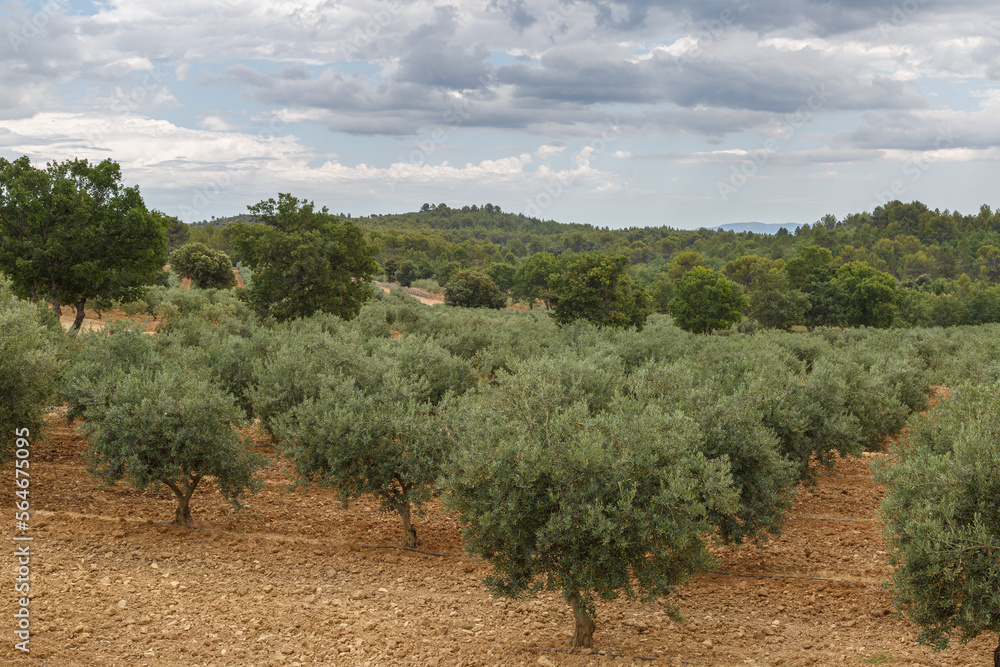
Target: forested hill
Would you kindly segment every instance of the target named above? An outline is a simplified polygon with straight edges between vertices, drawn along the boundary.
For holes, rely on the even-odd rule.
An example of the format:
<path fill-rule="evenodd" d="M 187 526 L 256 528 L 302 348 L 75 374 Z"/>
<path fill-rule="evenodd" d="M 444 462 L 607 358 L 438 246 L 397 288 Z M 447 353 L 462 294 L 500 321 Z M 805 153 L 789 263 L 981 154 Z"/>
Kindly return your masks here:
<path fill-rule="evenodd" d="M 628 254 L 633 265 L 646 264 L 655 272 L 682 251 L 696 251 L 712 268 L 721 269 L 725 263 L 747 255 L 786 260 L 799 254 L 802 248 L 815 245 L 830 250 L 836 266 L 859 260 L 903 280 L 921 277 L 955 279 L 966 273 L 973 280 L 999 281 L 1000 277 L 1000 213 L 985 205 L 975 214 L 934 210 L 917 201 L 909 203 L 893 201 L 870 212 L 855 213 L 839 219 L 829 214 L 813 224 L 805 224 L 792 233 L 782 229 L 773 235 L 744 232 L 675 229 L 668 226 L 615 229 L 532 218 L 502 211 L 491 204 L 454 207 L 425 204 L 419 211 L 403 214 L 374 215 L 352 219 L 380 246 L 379 260 L 410 260 L 422 267 L 421 274 L 433 274 L 442 263 L 484 267 L 499 262 L 514 263 L 540 251 L 558 255 L 596 250 L 611 254 Z M 228 251 L 226 225 L 249 218 L 243 215 L 193 225 L 185 240 L 199 240 Z"/>
<path fill-rule="evenodd" d="M 869 212 L 851 214 L 840 220 L 829 214 L 813 224 L 805 224 L 792 233 L 782 230 L 774 235 L 727 231 L 674 229 L 668 226 L 616 229 L 544 221 L 504 212 L 491 206 L 456 209 L 441 205 L 409 214 L 376 216 L 355 219 L 382 247 L 381 259 L 439 262 L 444 259 L 481 265 L 504 260 L 508 252 L 518 259 L 544 250 L 555 255 L 593 250 L 630 255 L 632 264 L 668 261 L 680 251 L 696 251 L 713 267 L 722 268 L 726 262 L 751 254 L 773 259 L 788 259 L 809 245 L 830 249 L 836 265 L 859 260 L 901 278 L 956 278 L 964 273 L 975 279 L 996 280 L 1000 275 L 1000 213 L 985 205 L 975 214 L 933 210 L 918 202 L 906 203 L 895 201 Z"/>

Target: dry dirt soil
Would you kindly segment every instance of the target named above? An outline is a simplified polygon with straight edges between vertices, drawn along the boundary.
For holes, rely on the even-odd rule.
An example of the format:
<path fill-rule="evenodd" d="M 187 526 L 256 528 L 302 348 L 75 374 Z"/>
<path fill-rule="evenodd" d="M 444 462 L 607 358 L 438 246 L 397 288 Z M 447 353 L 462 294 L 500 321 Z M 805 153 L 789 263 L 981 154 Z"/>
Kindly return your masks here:
<path fill-rule="evenodd" d="M 843 460 L 810 491 L 800 490 L 784 534 L 763 548 L 719 549 L 720 573 L 700 575 L 671 597 L 686 620 L 681 624 L 669 620 L 659 605 L 623 600 L 599 604 L 594 653 L 566 653 L 573 616 L 555 593 L 520 601 L 493 599 L 480 582 L 490 566 L 463 553 L 458 523 L 435 503 L 416 524 L 424 553 L 393 549 L 401 537 L 396 517 L 380 513 L 375 502 L 359 502 L 344 510 L 328 489 L 290 488 L 287 464 L 275 459 L 266 470 L 267 488 L 236 512 L 211 488 L 199 489 L 192 501 L 196 530 L 171 526 L 173 500 L 167 492 L 98 487 L 83 471 L 84 440 L 55 412 L 48 435 L 33 442 L 31 460 L 31 652 L 27 656 L 12 648 L 15 562 L 11 546 L 4 550 L 0 602 L 0 664 L 11 665 L 426 665 L 641 665 L 744 665 L 988 665 L 995 638 L 987 636 L 938 654 L 916 643 L 916 628 L 892 612 L 890 594 L 881 586 L 889 574 L 875 513 L 883 491 L 870 483 L 869 459 Z M 0 502 L 8 511 L 4 530 L 8 546 L 14 537 L 12 465 L 3 466 Z"/>

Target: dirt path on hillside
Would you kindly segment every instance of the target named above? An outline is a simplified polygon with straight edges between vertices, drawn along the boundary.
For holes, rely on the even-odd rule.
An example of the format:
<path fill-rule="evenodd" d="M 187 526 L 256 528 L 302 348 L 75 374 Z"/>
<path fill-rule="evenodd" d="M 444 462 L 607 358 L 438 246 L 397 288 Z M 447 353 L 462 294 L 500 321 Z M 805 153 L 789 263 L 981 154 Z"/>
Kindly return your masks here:
<path fill-rule="evenodd" d="M 392 288 L 405 290 L 411 296 L 426 305 L 444 305 L 444 296 L 412 288 L 404 288 L 397 284 L 375 281 L 375 284 L 381 288 L 387 295 Z"/>
<path fill-rule="evenodd" d="M 171 526 L 174 499 L 163 491 L 136 492 L 122 486 L 102 490 L 83 473 L 85 443 L 61 417 L 52 416 L 49 436 L 33 442 L 31 464 L 31 654 L 25 657 L 11 646 L 15 566 L 9 549 L 3 560 L 0 608 L 8 639 L 0 645 L 0 664 L 77 665 L 499 665 L 647 665 L 633 656 L 658 659 L 653 664 L 796 666 L 873 664 L 963 666 L 987 663 L 996 639 L 989 637 L 937 654 L 915 642 L 917 628 L 892 613 L 890 595 L 880 584 L 890 576 L 875 512 L 884 491 L 870 483 L 869 459 L 843 460 L 810 491 L 800 490 L 784 535 L 761 548 L 718 549 L 719 572 L 700 576 L 673 596 L 686 622 L 670 621 L 658 605 L 624 600 L 598 604 L 595 650 L 627 657 L 562 652 L 573 629 L 569 607 L 553 593 L 522 601 L 493 600 L 480 582 L 490 567 L 463 553 L 458 523 L 435 502 L 416 522 L 422 553 L 386 548 L 400 544 L 399 521 L 369 500 L 344 509 L 328 489 L 292 489 L 286 462 L 274 460 L 266 470 L 267 488 L 236 512 L 211 488 L 199 489 L 191 503 L 197 530 Z M 3 466 L 0 502 L 9 509 L 15 502 L 12 464 Z M 11 514 L 4 530 L 10 545 L 14 526 Z"/>

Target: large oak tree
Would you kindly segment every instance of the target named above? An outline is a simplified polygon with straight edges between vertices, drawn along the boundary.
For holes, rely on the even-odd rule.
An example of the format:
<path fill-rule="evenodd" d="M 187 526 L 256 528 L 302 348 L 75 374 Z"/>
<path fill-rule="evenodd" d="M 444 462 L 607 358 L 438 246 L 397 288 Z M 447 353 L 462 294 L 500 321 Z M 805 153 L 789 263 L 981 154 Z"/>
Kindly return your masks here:
<path fill-rule="evenodd" d="M 46 297 L 58 310 L 63 303 L 76 306 L 76 317 L 70 332 L 80 330 L 87 300 L 95 298 L 130 300 L 138 299 L 140 287 L 153 281 L 165 262 L 167 219 L 159 213 L 147 211 L 137 186 L 124 187 L 120 166 L 110 158 L 95 165 L 80 159 L 50 163 L 43 169 L 32 167 L 28 157 L 24 156 L 12 162 L 0 157 L 0 269 L 10 276 L 16 292 L 35 301 Z"/>
<path fill-rule="evenodd" d="M 318 311 L 335 314 L 346 319 L 356 317 L 363 303 L 372 295 L 371 283 L 378 270 L 375 248 L 354 223 L 331 214 L 326 207 L 316 211 L 313 203 L 298 199 L 287 193 L 280 193 L 277 201 L 270 199 L 248 207 L 257 222 L 253 225 L 237 224 L 232 226 L 231 243 L 238 256 L 254 271 L 253 285 L 241 294 L 260 317 L 273 317 L 280 321 L 306 317 Z"/>

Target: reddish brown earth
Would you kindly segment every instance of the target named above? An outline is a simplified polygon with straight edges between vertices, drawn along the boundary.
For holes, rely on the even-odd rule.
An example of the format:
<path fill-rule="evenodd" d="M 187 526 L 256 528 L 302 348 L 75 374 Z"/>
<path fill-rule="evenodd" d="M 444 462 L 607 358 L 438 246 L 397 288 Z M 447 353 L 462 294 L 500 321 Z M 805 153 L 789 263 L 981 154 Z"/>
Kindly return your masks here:
<path fill-rule="evenodd" d="M 82 472 L 85 442 L 58 416 L 47 437 L 33 442 L 31 460 L 31 653 L 27 657 L 13 649 L 14 563 L 13 548 L 4 549 L 0 602 L 0 664 L 75 665 L 546 665 L 647 665 L 634 656 L 658 659 L 654 664 L 739 665 L 987 665 L 996 638 L 989 636 L 938 654 L 916 643 L 916 628 L 892 613 L 890 595 L 880 584 L 889 577 L 875 512 L 883 492 L 869 482 L 869 458 L 841 461 L 812 491 L 800 490 L 784 535 L 762 548 L 718 549 L 721 574 L 701 575 L 671 598 L 686 619 L 682 625 L 669 620 L 658 605 L 625 600 L 598 604 L 596 651 L 628 657 L 563 652 L 572 630 L 570 608 L 553 593 L 522 601 L 493 600 L 480 582 L 489 565 L 463 554 L 458 524 L 435 503 L 417 523 L 422 550 L 450 556 L 363 547 L 398 544 L 402 535 L 395 516 L 379 513 L 375 502 L 361 502 L 344 510 L 329 490 L 289 488 L 287 464 L 276 460 L 266 469 L 267 488 L 236 512 L 211 489 L 199 489 L 192 502 L 196 530 L 170 526 L 174 503 L 168 492 L 100 488 Z M 14 504 L 12 465 L 3 466 L 0 502 L 8 509 Z M 8 546 L 14 533 L 13 511 L 8 511 L 5 532 Z"/>

